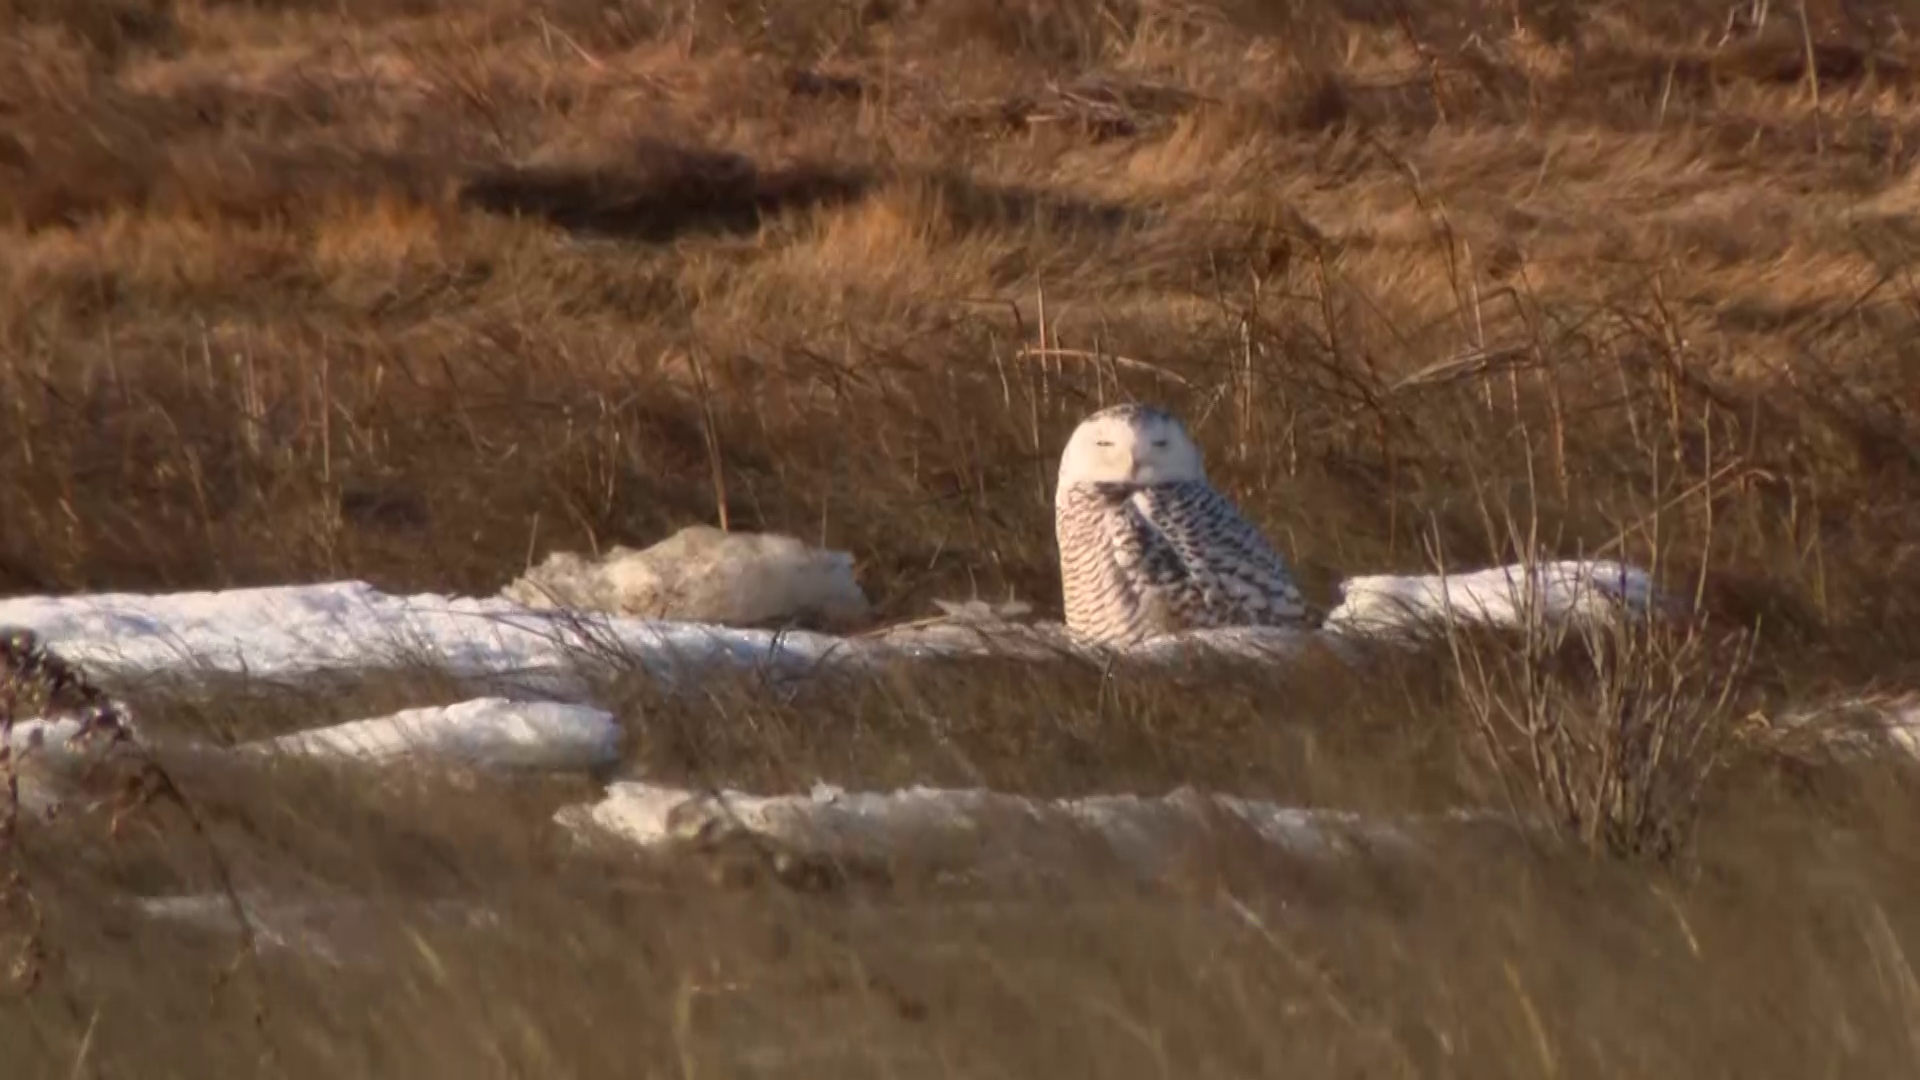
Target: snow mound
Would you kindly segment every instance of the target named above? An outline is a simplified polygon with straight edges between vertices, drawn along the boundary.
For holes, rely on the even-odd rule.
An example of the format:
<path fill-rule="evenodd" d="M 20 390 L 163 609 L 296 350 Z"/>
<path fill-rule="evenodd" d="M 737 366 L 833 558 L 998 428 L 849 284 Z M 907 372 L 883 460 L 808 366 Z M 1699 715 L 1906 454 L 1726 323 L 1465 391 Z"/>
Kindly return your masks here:
<path fill-rule="evenodd" d="M 241 745 L 242 752 L 333 758 L 377 764 L 427 760 L 485 767 L 560 771 L 598 768 L 619 760 L 622 731 L 610 712 L 588 706 L 550 702 L 518 702 L 490 696 L 447 706 L 413 708 L 385 717 L 355 721 Z"/>
<path fill-rule="evenodd" d="M 1868 757 L 1886 751 L 1920 760 L 1920 691 L 1895 691 L 1847 696 L 1809 704 L 1774 719 L 1776 731 L 1803 733 L 1842 757 Z"/>
<path fill-rule="evenodd" d="M 378 905 L 355 896 L 311 888 L 305 896 L 282 896 L 255 889 L 234 895 L 208 893 L 134 898 L 130 907 L 145 919 L 189 927 L 201 931 L 239 935 L 244 926 L 252 931 L 254 945 L 264 951 L 282 950 L 305 954 L 333 967 L 382 965 L 381 935 L 399 934 L 409 922 L 424 921 L 479 931 L 495 930 L 501 924 L 498 914 L 470 903 L 444 900 L 404 905 Z"/>
<path fill-rule="evenodd" d="M 1073 640 L 1063 624 L 1002 622 L 969 618 L 936 618 L 888 627 L 852 641 L 855 650 L 879 657 L 885 655 L 917 659 L 964 656 L 1002 656 L 1034 661 L 1056 660 L 1064 656 L 1094 657 L 1095 651 Z"/>
<path fill-rule="evenodd" d="M 582 655 L 620 655 L 635 658 L 664 675 L 719 664 L 814 663 L 845 642 L 836 637 L 529 609 L 505 599 L 450 597 L 437 594 L 389 595 L 359 580 L 328 583 L 150 595 L 122 593 L 0 600 L 0 624 L 30 628 L 65 659 L 89 669 L 124 675 L 218 673 L 278 679 L 343 670 L 381 670 L 414 661 L 430 663 L 456 676 L 516 676 L 571 671 Z"/>
<path fill-rule="evenodd" d="M 1072 655 L 1098 659 L 1113 650 L 1140 661 L 1168 661 L 1206 655 L 1261 661 L 1289 660 L 1319 647 L 1350 663 L 1358 661 L 1357 642 L 1402 640 L 1452 621 L 1512 630 L 1525 627 L 1530 615 L 1554 630 L 1570 625 L 1599 625 L 1658 609 L 1659 597 L 1648 574 L 1620 563 L 1563 561 L 1526 566 L 1514 565 L 1458 574 L 1414 576 L 1375 575 L 1348 579 L 1341 587 L 1342 602 L 1329 612 L 1321 628 L 1233 627 L 1196 630 L 1154 637 L 1118 651 L 1074 641 L 1062 624 L 1015 621 L 984 604 L 941 604 L 949 617 L 888 629 L 870 637 L 874 643 L 914 656 L 992 653 L 1037 660 Z"/>
<path fill-rule="evenodd" d="M 18 719 L 6 726 L 3 740 L 8 752 L 8 763 L 0 768 L 0 782 L 12 776 L 22 809 L 32 816 L 52 815 L 74 794 L 76 781 L 90 765 L 110 760 L 148 745 L 140 732 L 123 712 L 115 719 L 116 728 L 99 726 L 77 716 Z"/>
<path fill-rule="evenodd" d="M 577 833 L 599 832 L 647 848 L 662 849 L 744 833 L 808 855 L 850 859 L 890 858 L 956 850 L 981 869 L 1022 864 L 1049 866 L 1091 843 L 1149 877 L 1164 872 L 1190 847 L 1226 829 L 1239 829 L 1287 853 L 1312 857 L 1339 856 L 1358 843 L 1406 848 L 1412 843 L 1400 830 L 1343 812 L 1299 809 L 1183 788 L 1165 796 L 1101 795 L 1048 801 L 980 789 L 913 788 L 889 792 L 850 792 L 823 784 L 804 794 L 760 796 L 731 791 L 705 793 L 635 781 L 610 784 L 600 802 L 562 807 L 554 820 Z"/>
<path fill-rule="evenodd" d="M 1520 628 L 1527 624 L 1529 612 L 1550 626 L 1606 623 L 1626 614 L 1642 614 L 1659 607 L 1659 596 L 1647 572 L 1615 561 L 1558 561 L 1443 575 L 1411 576 L 1374 575 L 1346 579 L 1341 588 L 1342 602 L 1326 617 L 1326 629 L 1352 635 L 1383 637 L 1456 620 L 1491 627 Z"/>
<path fill-rule="evenodd" d="M 747 627 L 789 625 L 815 629 L 844 628 L 864 620 L 871 608 L 855 577 L 850 553 L 817 549 L 784 535 L 726 532 L 707 526 L 689 527 L 642 551 L 616 546 L 597 562 L 573 553 L 556 552 L 501 591 L 502 597 L 535 610 L 556 608 Z"/>
<path fill-rule="evenodd" d="M 281 754 L 378 766 L 427 763 L 485 769 L 552 772 L 591 772 L 619 762 L 624 732 L 610 713 L 590 706 L 552 702 L 481 698 L 450 705 L 407 709 L 391 715 L 301 731 L 230 748 L 193 741 L 169 747 L 207 765 L 244 765 Z M 79 792 L 76 782 L 87 765 L 110 758 L 111 754 L 152 748 L 129 723 L 124 723 L 131 744 L 111 742 L 100 732 L 87 732 L 80 719 L 65 718 L 16 720 L 7 736 L 23 808 L 38 817 L 54 813 Z"/>
<path fill-rule="evenodd" d="M 101 747 L 110 744 L 109 733 L 98 729 L 90 730 L 82 718 L 71 716 L 14 720 L 6 734 L 5 743 L 16 760 L 40 759 L 46 761 L 67 764 L 90 759 Z M 129 719 L 122 719 L 119 724 L 136 745 L 143 741 L 138 730 Z"/>
<path fill-rule="evenodd" d="M 1248 661 L 1277 662 L 1298 659 L 1315 650 L 1321 650 L 1349 663 L 1357 662 L 1362 654 L 1355 648 L 1362 636 L 1348 635 L 1337 629 L 1303 629 L 1280 627 L 1221 627 L 1147 638 L 1127 651 L 1130 656 L 1157 662 L 1169 662 L 1206 656 L 1225 657 Z"/>
<path fill-rule="evenodd" d="M 805 674 L 825 665 L 1000 654 L 1042 660 L 1068 654 L 1101 658 L 1111 651 L 1076 644 L 1057 623 L 1022 623 L 1000 618 L 991 609 L 849 637 L 805 630 L 789 632 L 525 606 L 511 599 L 385 594 L 362 582 L 344 582 L 156 595 L 118 593 L 0 600 L 0 624 L 30 628 L 65 659 L 102 674 L 224 673 L 283 679 L 334 671 L 380 670 L 424 662 L 456 677 L 500 678 L 528 687 L 575 689 L 581 658 L 617 658 L 665 678 L 695 676 L 723 665 L 781 674 Z M 1342 601 L 1319 631 L 1237 628 L 1165 636 L 1119 652 L 1152 661 L 1208 651 L 1255 659 L 1285 658 L 1310 645 L 1329 645 L 1342 655 L 1361 640 L 1390 640 L 1450 616 L 1498 626 L 1523 626 L 1529 606 L 1547 619 L 1596 619 L 1647 610 L 1656 597 L 1646 573 L 1617 563 L 1561 562 L 1440 576 L 1370 576 L 1347 581 Z"/>

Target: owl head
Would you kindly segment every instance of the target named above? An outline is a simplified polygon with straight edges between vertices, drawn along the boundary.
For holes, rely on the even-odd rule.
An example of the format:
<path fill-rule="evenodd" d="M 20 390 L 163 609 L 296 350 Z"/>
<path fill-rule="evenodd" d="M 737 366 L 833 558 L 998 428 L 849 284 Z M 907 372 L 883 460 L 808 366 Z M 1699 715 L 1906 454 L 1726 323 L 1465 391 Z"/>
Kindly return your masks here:
<path fill-rule="evenodd" d="M 1085 483 L 1124 483 L 1144 486 L 1184 481 L 1205 481 L 1200 452 L 1179 419 L 1163 409 L 1149 405 L 1125 404 L 1106 408 L 1087 417 L 1072 434 L 1061 459 L 1057 485 L 1062 488 Z"/>

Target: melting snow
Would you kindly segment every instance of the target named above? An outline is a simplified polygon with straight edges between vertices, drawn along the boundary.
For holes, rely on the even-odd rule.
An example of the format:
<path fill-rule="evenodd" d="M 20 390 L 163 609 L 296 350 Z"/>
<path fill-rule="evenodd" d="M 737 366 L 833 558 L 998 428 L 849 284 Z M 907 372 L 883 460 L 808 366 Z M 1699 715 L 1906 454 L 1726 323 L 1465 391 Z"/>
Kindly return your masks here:
<path fill-rule="evenodd" d="M 796 625 L 814 629 L 834 629 L 859 623 L 871 608 L 855 577 L 853 557 L 848 552 L 817 549 L 791 536 L 724 530 L 702 525 L 688 527 L 642 551 L 616 546 L 595 560 L 570 552 L 556 552 L 503 589 L 500 595 L 535 609 L 562 608 L 741 626 Z"/>
<path fill-rule="evenodd" d="M 785 658 L 816 662 L 843 641 L 834 637 L 531 609 L 504 599 L 385 594 L 361 581 L 153 595 L 121 593 L 0 600 L 0 625 L 32 629 L 57 653 L 78 665 L 129 674 L 214 672 L 284 679 L 326 671 L 392 668 L 414 659 L 460 676 L 508 675 L 570 668 L 577 656 L 614 651 L 640 657 L 658 668 L 701 667 L 722 662 L 755 664 Z"/>
<path fill-rule="evenodd" d="M 554 675 L 572 670 L 579 656 L 619 654 L 664 675 L 686 674 L 721 664 L 800 671 L 828 662 L 907 656 L 966 655 L 1006 649 L 1034 657 L 1077 650 L 1057 627 L 963 622 L 914 627 L 855 637 L 532 609 L 507 599 L 387 594 L 356 581 L 159 595 L 121 593 L 0 600 L 0 625 L 35 630 L 57 653 L 83 666 L 125 674 L 217 672 L 284 679 L 326 671 L 391 668 L 415 659 L 460 676 Z M 1170 636 L 1135 648 L 1143 658 L 1165 657 L 1196 647 L 1253 655 L 1290 654 L 1311 640 L 1337 646 L 1454 616 L 1503 625 L 1519 625 L 1529 605 L 1551 618 L 1587 618 L 1615 609 L 1644 610 L 1655 594 L 1646 573 L 1617 563 L 1562 562 L 1442 576 L 1352 578 L 1322 631 L 1232 630 Z"/>
<path fill-rule="evenodd" d="M 1649 574 L 1624 564 L 1600 561 L 1560 561 L 1443 575 L 1413 576 L 1372 575 L 1348 579 L 1341 587 L 1342 602 L 1328 617 L 1326 626 L 1339 632 L 1367 636 L 1409 629 L 1444 620 L 1450 612 L 1455 620 L 1499 627 L 1525 626 L 1531 614 L 1544 622 L 1604 623 L 1624 613 L 1641 613 L 1657 608 L 1659 600 Z"/>
<path fill-rule="evenodd" d="M 74 717 L 57 717 L 49 719 L 36 718 L 16 720 L 6 734 L 6 743 L 16 756 L 23 759 L 34 757 L 63 760 L 80 756 L 80 752 L 71 744 L 84 730 L 83 721 Z M 129 734 L 136 742 L 140 741 L 139 731 L 128 722 Z"/>
<path fill-rule="evenodd" d="M 584 654 L 626 658 L 663 675 L 689 676 L 720 665 L 799 672 L 827 664 L 1007 651 L 1038 658 L 1082 651 L 1056 626 L 962 619 L 848 637 L 534 608 L 508 599 L 386 594 L 361 581 L 163 595 L 117 594 L 0 599 L 0 625 L 30 629 L 72 663 L 118 675 L 221 673 L 288 679 L 331 671 L 389 669 L 421 662 L 460 677 L 564 677 Z M 563 827 L 653 846 L 740 829 L 812 852 L 857 857 L 958 848 L 985 862 L 1047 860 L 1090 842 L 1150 874 L 1223 826 L 1295 854 L 1324 857 L 1350 851 L 1353 844 L 1418 847 L 1403 829 L 1339 812 L 1306 810 L 1183 789 L 1164 796 L 1106 795 L 1045 801 L 992 791 L 927 789 L 852 793 L 824 786 L 803 794 L 703 793 L 633 781 L 611 784 L 600 801 L 563 808 L 554 817 Z M 1551 620 L 1584 620 L 1646 610 L 1656 597 L 1646 573 L 1617 563 L 1563 562 L 1441 576 L 1370 576 L 1348 580 L 1322 631 L 1227 630 L 1162 638 L 1132 650 L 1139 658 L 1166 658 L 1198 649 L 1283 658 L 1311 645 L 1350 646 L 1452 617 L 1513 627 L 1534 613 Z M 489 697 L 292 734 L 214 753 L 240 762 L 273 753 L 331 756 L 373 763 L 431 760 L 536 768 L 585 769 L 617 761 L 622 732 L 610 713 L 590 706 Z M 12 743 L 56 757 L 78 724 L 58 720 L 17 723 Z M 203 921 L 221 918 L 202 897 L 143 901 L 151 917 Z M 291 943 L 310 936 L 306 910 L 259 912 L 278 940 Z"/>
<path fill-rule="evenodd" d="M 508 599 L 386 594 L 361 581 L 206 592 L 22 597 L 0 601 L 0 625 L 31 629 L 68 661 L 118 675 L 222 673 L 284 679 L 332 671 L 390 669 L 420 662 L 460 677 L 538 677 L 565 682 L 582 656 L 622 657 L 663 675 L 688 676 L 723 665 L 798 673 L 828 664 L 1004 652 L 1037 658 L 1089 651 L 1070 642 L 1061 627 L 965 618 L 850 637 L 531 608 Z M 1235 817 L 1272 842 L 1296 846 L 1324 839 L 1327 817 L 1237 800 L 1180 793 L 1160 799 L 1110 796 L 1045 804 L 991 792 L 914 791 L 854 795 L 822 790 L 807 796 L 726 797 L 731 813 L 754 829 L 870 846 L 884 838 L 951 837 L 978 830 L 987 818 L 1038 826 L 1042 834 L 1072 822 L 1135 854 L 1162 849 L 1166 831 L 1187 832 L 1216 811 Z M 1224 629 L 1160 638 L 1129 651 L 1142 659 L 1171 658 L 1197 650 L 1282 659 L 1314 644 L 1340 647 L 1448 617 L 1514 626 L 1531 610 L 1555 620 L 1645 609 L 1655 595 L 1646 573 L 1615 563 L 1562 562 L 1437 577 L 1366 576 L 1348 582 L 1323 631 Z M 246 745 L 237 756 L 282 752 L 375 762 L 437 760 L 516 767 L 579 769 L 608 764 L 619 757 L 620 730 L 612 715 L 590 706 L 493 698 L 399 713 Z M 630 784 L 616 786 L 604 802 L 568 815 L 648 843 L 668 814 L 686 815 L 687 794 Z M 15 744 L 36 742 L 53 759 L 75 728 L 70 720 L 17 724 Z"/>
<path fill-rule="evenodd" d="M 384 929 L 391 932 L 413 917 L 483 931 L 500 925 L 496 913 L 461 901 L 442 901 L 383 907 L 359 898 L 309 887 L 302 895 L 282 896 L 254 890 L 234 896 L 212 893 L 135 898 L 131 907 L 146 918 L 216 932 L 239 933 L 243 923 L 253 934 L 254 944 L 263 950 L 287 950 L 309 954 L 335 967 L 351 963 L 376 964 L 380 957 L 375 936 Z"/>
<path fill-rule="evenodd" d="M 310 730 L 242 745 L 242 751 L 342 758 L 379 764 L 426 759 L 474 765 L 555 770 L 592 769 L 619 760 L 622 732 L 612 714 L 596 707 L 552 702 L 517 702 L 490 696 L 453 705 L 408 709 L 393 715 Z"/>
<path fill-rule="evenodd" d="M 1355 840 L 1405 847 L 1412 842 L 1398 830 L 1344 812 L 1307 810 L 1182 788 L 1166 796 L 1102 795 L 1047 801 L 980 789 L 914 788 L 890 792 L 849 792 L 823 784 L 804 794 L 760 796 L 731 791 L 705 793 L 634 781 L 612 783 L 601 801 L 561 808 L 554 820 L 577 832 L 595 830 L 646 847 L 658 848 L 743 831 L 808 853 L 843 858 L 871 858 L 960 848 L 990 859 L 1046 863 L 1092 840 L 1136 869 L 1152 874 L 1189 845 L 1223 826 L 1243 828 L 1263 842 L 1302 856 L 1337 855 Z"/>

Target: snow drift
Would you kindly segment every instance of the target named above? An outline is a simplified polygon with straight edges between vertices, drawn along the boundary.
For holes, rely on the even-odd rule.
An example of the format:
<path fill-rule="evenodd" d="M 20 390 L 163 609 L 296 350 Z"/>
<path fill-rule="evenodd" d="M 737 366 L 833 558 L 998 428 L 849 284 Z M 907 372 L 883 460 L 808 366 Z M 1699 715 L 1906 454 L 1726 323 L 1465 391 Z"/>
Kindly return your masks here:
<path fill-rule="evenodd" d="M 724 531 L 706 526 L 691 526 L 646 549 L 638 551 L 617 545 L 598 561 L 559 551 L 502 590 L 501 597 L 536 610 L 562 608 L 576 611 L 745 627 L 787 625 L 818 629 L 848 628 L 867 618 L 870 606 L 854 575 L 850 553 L 814 548 L 790 536 Z"/>
<path fill-rule="evenodd" d="M 1182 788 L 1164 796 L 1102 795 L 1051 801 L 980 789 L 913 788 L 888 792 L 849 792 L 824 783 L 803 794 L 758 796 L 734 791 L 704 792 L 623 780 L 610 785 L 601 801 L 561 808 L 554 820 L 581 835 L 601 834 L 655 850 L 712 843 L 731 836 L 748 835 L 800 854 L 852 860 L 950 856 L 981 872 L 1055 866 L 1076 854 L 1102 853 L 1147 878 L 1159 876 L 1196 845 L 1233 832 L 1298 857 L 1337 858 L 1360 849 L 1414 851 L 1413 838 L 1399 828 L 1340 811 L 1302 809 Z"/>
<path fill-rule="evenodd" d="M 430 664 L 457 676 L 531 677 L 532 686 L 564 676 L 587 657 L 616 657 L 666 677 L 687 676 L 722 665 L 787 672 L 892 659 L 1010 653 L 1033 658 L 1103 652 L 1074 644 L 1058 625 L 952 618 L 849 637 L 806 631 L 792 632 L 532 608 L 508 599 L 386 594 L 361 581 L 207 592 L 26 597 L 0 601 L 0 625 L 30 628 L 60 655 L 97 673 L 119 675 L 210 672 L 291 679 L 323 672 L 392 668 L 410 662 Z M 1312 644 L 1332 645 L 1385 638 L 1451 618 L 1516 627 L 1529 609 L 1553 619 L 1590 619 L 1647 611 L 1656 594 L 1645 572 L 1616 563 L 1560 562 L 1447 576 L 1354 578 L 1320 631 L 1236 629 L 1168 635 L 1125 651 L 1141 659 L 1168 658 L 1196 649 L 1280 659 Z"/>

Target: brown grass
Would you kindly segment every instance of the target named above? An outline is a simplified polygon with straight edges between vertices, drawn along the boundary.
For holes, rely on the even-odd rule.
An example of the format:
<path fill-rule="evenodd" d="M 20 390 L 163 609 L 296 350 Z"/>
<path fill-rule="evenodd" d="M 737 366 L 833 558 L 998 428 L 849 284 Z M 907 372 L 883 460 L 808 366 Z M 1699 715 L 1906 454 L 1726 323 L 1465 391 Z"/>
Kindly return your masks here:
<path fill-rule="evenodd" d="M 1016 596 L 1057 611 L 1050 473 L 1067 430 L 1102 401 L 1150 398 L 1189 417 L 1215 476 L 1290 553 L 1317 603 L 1346 575 L 1596 552 L 1649 565 L 1699 610 L 1681 637 L 1614 642 L 1626 668 L 1560 671 L 1540 640 L 1460 643 L 1361 685 L 1335 674 L 1121 673 L 960 664 L 799 693 L 726 683 L 689 703 L 636 679 L 610 686 L 645 774 L 753 785 L 983 783 L 1042 793 L 1196 786 L 1380 811 L 1554 803 L 1531 751 L 1560 731 L 1573 806 L 1660 804 L 1652 846 L 1691 854 L 1655 867 L 1500 847 L 1328 881 L 1223 855 L 1185 884 L 1147 890 L 1089 872 L 1036 886 L 905 884 L 881 896 L 716 892 L 676 869 L 564 849 L 544 813 L 592 789 L 185 777 L 243 879 L 350 886 L 385 912 L 376 973 L 269 951 L 208 997 L 231 945 L 130 919 L 114 896 L 208 880 L 204 852 L 158 807 L 147 832 L 103 846 L 88 815 L 21 841 L 60 955 L 40 993 L 0 1013 L 0 1057 L 33 1075 L 1209 1074 L 1394 1075 L 1898 1075 L 1915 1065 L 1913 802 L 1901 771 L 1756 755 L 1731 736 L 1838 687 L 1912 686 L 1920 643 L 1920 161 L 1914 19 L 1895 3 L 1717 3 L 792 0 L 788 3 L 0 0 L 0 592 L 191 588 L 356 577 L 396 590 L 490 592 L 551 550 L 646 544 L 702 521 L 782 531 L 849 550 L 884 619 L 925 615 L 930 597 Z M 353 690 L 145 691 L 161 728 L 229 739 L 456 693 L 425 678 Z M 1712 737 L 1654 792 L 1606 786 L 1645 738 L 1591 725 L 1635 715 Z M 503 912 L 489 935 L 417 922 L 422 895 L 468 895 Z"/>

